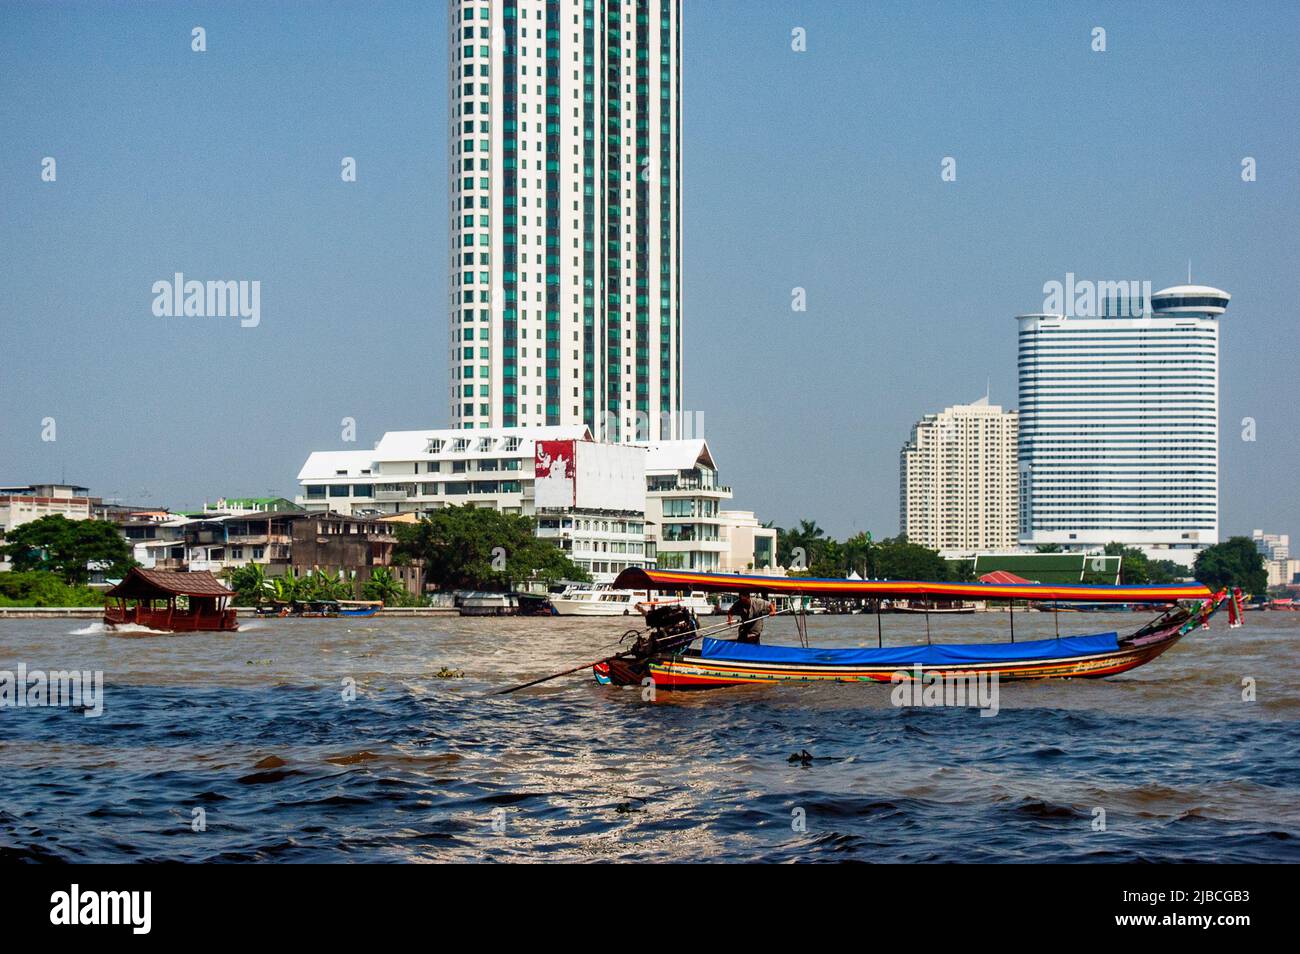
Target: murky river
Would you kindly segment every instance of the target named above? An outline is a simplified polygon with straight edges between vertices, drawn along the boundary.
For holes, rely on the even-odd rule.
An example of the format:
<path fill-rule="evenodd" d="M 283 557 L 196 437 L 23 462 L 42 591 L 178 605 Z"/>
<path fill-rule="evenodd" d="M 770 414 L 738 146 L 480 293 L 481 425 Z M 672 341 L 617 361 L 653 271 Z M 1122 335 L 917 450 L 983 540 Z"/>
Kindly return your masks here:
<path fill-rule="evenodd" d="M 599 688 L 586 672 L 502 698 L 492 690 L 601 656 L 636 619 L 477 619 L 247 620 L 238 634 L 106 635 L 99 624 L 73 620 L 0 620 L 0 670 L 101 670 L 105 681 L 102 716 L 70 708 L 0 707 L 0 859 L 249 861 L 526 860 L 801 860 L 964 861 L 1163 860 L 1300 861 L 1300 613 L 1250 613 L 1245 628 L 1229 631 L 1223 614 L 1146 667 L 1103 681 L 1002 683 L 996 718 L 971 709 L 896 708 L 887 686 L 819 685 L 728 689 L 643 700 L 639 689 Z M 822 616 L 808 621 L 813 645 L 875 646 L 876 618 Z M 1006 640 L 1005 613 L 931 619 L 936 641 Z M 1061 614 L 1062 634 L 1134 629 L 1147 615 Z M 887 646 L 925 640 L 923 619 L 887 615 L 883 620 Z M 1052 614 L 1016 614 L 1017 639 L 1054 634 Z M 770 622 L 765 642 L 795 643 L 794 625 L 785 619 Z"/>

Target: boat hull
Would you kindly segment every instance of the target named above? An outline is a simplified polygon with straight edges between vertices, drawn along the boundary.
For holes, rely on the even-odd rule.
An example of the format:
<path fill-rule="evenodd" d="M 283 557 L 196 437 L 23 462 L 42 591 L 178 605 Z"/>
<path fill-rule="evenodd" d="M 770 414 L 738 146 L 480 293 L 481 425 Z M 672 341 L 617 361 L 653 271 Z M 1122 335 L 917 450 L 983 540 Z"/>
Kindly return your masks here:
<path fill-rule="evenodd" d="M 1145 664 L 1164 652 L 1175 642 L 1175 637 L 1158 645 L 1129 649 L 1094 657 L 1014 663 L 903 667 L 896 665 L 869 667 L 804 666 L 794 667 L 772 664 L 707 660 L 685 656 L 679 659 L 653 662 L 648 666 L 656 688 L 675 690 L 705 689 L 744 685 L 801 682 L 890 683 L 900 671 L 907 678 L 937 674 L 946 677 L 996 675 L 999 680 L 1070 678 L 1097 678 L 1118 674 Z"/>
<path fill-rule="evenodd" d="M 607 602 L 603 603 L 592 600 L 571 600 L 560 598 L 552 598 L 551 602 L 557 615 L 572 616 L 609 617 L 632 615 L 635 611 L 634 605 L 614 602 Z"/>
<path fill-rule="evenodd" d="M 1009 659 L 992 662 L 935 664 L 896 662 L 869 665 L 853 664 L 794 664 L 756 660 L 711 659 L 692 653 L 649 661 L 645 673 L 633 675 L 612 667 L 596 672 L 598 683 L 618 685 L 639 684 L 647 673 L 658 690 L 698 690 L 733 686 L 820 682 L 851 683 L 890 683 L 900 678 L 996 676 L 998 681 L 1071 678 L 1099 678 L 1119 674 L 1150 662 L 1176 644 L 1185 631 L 1179 626 L 1122 644 L 1116 649 L 1084 655 L 1064 655 L 1059 658 Z"/>
<path fill-rule="evenodd" d="M 235 610 L 229 609 L 211 613 L 196 614 L 180 611 L 153 610 L 131 607 L 124 612 L 114 607 L 108 607 L 103 617 L 103 623 L 108 630 L 115 630 L 136 626 L 167 633 L 212 632 L 233 632 L 239 629 Z"/>

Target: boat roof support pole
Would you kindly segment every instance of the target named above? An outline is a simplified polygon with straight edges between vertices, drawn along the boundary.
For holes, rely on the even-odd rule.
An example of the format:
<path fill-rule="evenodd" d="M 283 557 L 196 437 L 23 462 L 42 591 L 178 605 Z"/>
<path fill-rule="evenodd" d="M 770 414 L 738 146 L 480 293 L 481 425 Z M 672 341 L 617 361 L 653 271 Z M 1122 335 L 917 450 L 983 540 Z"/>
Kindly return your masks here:
<path fill-rule="evenodd" d="M 1010 625 L 1011 641 L 1013 644 L 1015 640 L 1014 627 L 1014 599 L 1009 600 L 1009 617 Z"/>
<path fill-rule="evenodd" d="M 883 648 L 883 640 L 881 618 L 881 601 L 878 597 L 874 602 L 875 606 L 878 635 L 878 648 Z"/>
<path fill-rule="evenodd" d="M 927 645 L 931 645 L 931 635 L 928 608 L 928 601 L 925 607 L 925 618 L 927 638 Z"/>

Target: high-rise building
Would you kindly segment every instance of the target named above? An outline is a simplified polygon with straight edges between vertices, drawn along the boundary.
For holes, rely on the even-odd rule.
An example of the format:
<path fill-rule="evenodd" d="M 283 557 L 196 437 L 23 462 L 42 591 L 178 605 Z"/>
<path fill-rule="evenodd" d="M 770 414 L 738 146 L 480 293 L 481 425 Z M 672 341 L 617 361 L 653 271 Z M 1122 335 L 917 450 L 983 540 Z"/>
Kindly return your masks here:
<path fill-rule="evenodd" d="M 1115 542 L 1136 547 L 1154 557 L 1190 564 L 1197 550 L 1218 541 L 1218 482 L 1219 320 L 1231 299 L 1227 292 L 1206 286 L 1184 285 L 1158 291 L 1136 307 L 1103 307 L 1099 317 L 1039 313 L 1019 315 L 1020 481 L 1020 541 L 1029 545 L 1057 544 L 1070 550 Z"/>
<path fill-rule="evenodd" d="M 1289 549 L 1289 534 L 1267 534 L 1256 528 L 1252 533 L 1252 539 L 1258 551 L 1266 561 L 1288 560 L 1290 556 Z"/>
<path fill-rule="evenodd" d="M 911 541 L 955 557 L 1016 547 L 1018 524 L 1017 497 L 1017 413 L 988 403 L 987 398 L 975 403 L 950 407 L 924 417 L 915 425 L 900 455 L 900 531 Z"/>
<path fill-rule="evenodd" d="M 450 420 L 455 428 L 585 425 L 602 441 L 674 439 L 681 409 L 681 0 L 449 0 Z"/>

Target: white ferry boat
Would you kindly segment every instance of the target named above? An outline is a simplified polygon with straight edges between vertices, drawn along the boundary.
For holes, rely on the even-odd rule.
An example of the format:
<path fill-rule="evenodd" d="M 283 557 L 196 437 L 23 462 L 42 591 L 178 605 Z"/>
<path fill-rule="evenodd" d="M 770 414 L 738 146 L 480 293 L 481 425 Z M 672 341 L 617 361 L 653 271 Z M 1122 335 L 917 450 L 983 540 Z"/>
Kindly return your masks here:
<path fill-rule="evenodd" d="M 683 605 L 700 615 L 711 614 L 716 610 L 703 591 L 693 592 L 688 596 L 677 594 L 661 594 L 652 598 L 647 591 L 614 589 L 607 584 L 600 584 L 593 586 L 570 586 L 557 596 L 550 598 L 557 615 L 594 616 L 616 616 L 642 614 L 653 606 L 671 603 Z"/>

